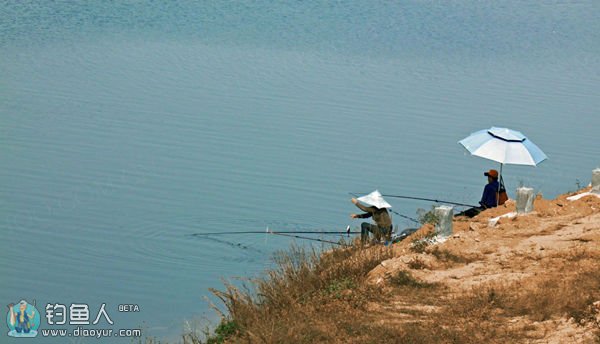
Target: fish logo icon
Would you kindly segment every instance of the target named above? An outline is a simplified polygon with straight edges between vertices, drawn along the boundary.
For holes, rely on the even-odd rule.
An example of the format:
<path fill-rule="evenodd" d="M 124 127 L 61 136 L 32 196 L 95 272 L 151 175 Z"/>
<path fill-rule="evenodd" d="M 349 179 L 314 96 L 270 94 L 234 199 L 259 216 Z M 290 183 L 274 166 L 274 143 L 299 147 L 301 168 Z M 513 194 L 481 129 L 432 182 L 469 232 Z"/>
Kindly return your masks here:
<path fill-rule="evenodd" d="M 35 300 L 33 305 L 28 303 L 24 299 L 15 305 L 12 303 L 8 305 L 9 310 L 7 314 L 7 324 L 9 328 L 8 336 L 19 338 L 32 338 L 37 336 L 40 323 L 40 314 L 35 305 Z"/>

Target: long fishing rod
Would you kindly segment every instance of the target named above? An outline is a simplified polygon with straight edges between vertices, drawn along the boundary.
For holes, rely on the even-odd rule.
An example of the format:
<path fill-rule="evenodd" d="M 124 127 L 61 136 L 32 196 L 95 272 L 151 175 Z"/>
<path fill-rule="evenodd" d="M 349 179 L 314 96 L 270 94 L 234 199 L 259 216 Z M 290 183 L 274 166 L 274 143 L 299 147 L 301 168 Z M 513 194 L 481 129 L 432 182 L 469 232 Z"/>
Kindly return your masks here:
<path fill-rule="evenodd" d="M 421 223 L 420 221 L 414 218 L 410 217 L 406 215 L 401 214 L 391 209 L 387 209 L 391 212 L 401 217 L 412 221 L 419 224 Z M 355 197 L 360 197 L 356 194 L 351 192 L 349 194 Z"/>
<path fill-rule="evenodd" d="M 442 200 L 433 199 L 427 198 L 415 197 L 411 196 L 395 195 L 384 194 L 381 196 L 387 197 L 398 198 L 409 199 L 427 201 L 438 203 L 443 203 L 461 206 L 474 207 L 478 207 L 473 205 L 461 203 L 454 202 Z M 350 194 L 355 195 L 354 193 L 350 193 Z"/>
<path fill-rule="evenodd" d="M 237 231 L 221 232 L 217 232 L 195 233 L 190 235 L 195 236 L 218 235 L 226 235 L 247 234 L 265 234 L 263 233 L 272 234 L 330 234 L 343 235 L 356 234 L 360 234 L 360 232 L 354 231 L 350 231 L 349 226 L 346 231 L 265 231 Z"/>
<path fill-rule="evenodd" d="M 391 212 L 401 217 L 412 221 L 419 224 L 421 223 L 420 221 L 416 219 L 399 213 L 393 210 L 389 209 L 387 209 Z"/>
<path fill-rule="evenodd" d="M 348 226 L 345 232 L 340 231 L 336 232 L 331 231 L 329 232 L 305 231 L 272 231 L 267 227 L 266 231 L 241 231 L 221 232 L 199 233 L 190 234 L 193 236 L 202 237 L 206 236 L 219 235 L 242 234 L 270 234 L 290 237 L 321 242 L 345 246 L 345 245 L 338 242 L 310 237 L 295 235 L 296 233 L 315 234 L 321 234 L 325 233 L 330 234 L 345 234 L 349 236 L 349 234 L 357 234 L 361 232 L 354 232 L 350 231 L 350 226 Z"/>
<path fill-rule="evenodd" d="M 433 199 L 417 197 L 408 196 L 396 195 L 383 195 L 381 196 L 396 198 L 411 199 L 418 200 L 429 201 L 437 203 L 443 203 L 461 206 L 474 207 L 478 207 L 474 205 L 461 203 L 442 200 Z"/>
<path fill-rule="evenodd" d="M 270 232 L 270 231 L 266 233 L 277 235 L 302 239 L 316 241 L 320 242 L 333 244 L 342 246 L 346 246 L 346 245 L 339 242 L 335 242 L 333 241 L 307 237 L 303 236 L 289 234 L 285 233 L 277 232 Z"/>

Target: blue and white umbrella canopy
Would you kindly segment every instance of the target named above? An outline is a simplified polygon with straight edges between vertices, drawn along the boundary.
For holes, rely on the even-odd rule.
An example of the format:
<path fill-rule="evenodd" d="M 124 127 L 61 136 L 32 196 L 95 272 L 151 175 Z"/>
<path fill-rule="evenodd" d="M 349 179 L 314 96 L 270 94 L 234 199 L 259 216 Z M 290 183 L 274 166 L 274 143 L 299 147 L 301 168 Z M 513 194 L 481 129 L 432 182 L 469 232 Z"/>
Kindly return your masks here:
<path fill-rule="evenodd" d="M 538 164 L 547 159 L 547 157 L 542 150 L 520 132 L 506 128 L 501 128 L 494 127 L 478 131 L 473 133 L 459 142 L 463 146 L 473 155 L 498 162 L 502 164 L 510 164 L 536 166 Z"/>

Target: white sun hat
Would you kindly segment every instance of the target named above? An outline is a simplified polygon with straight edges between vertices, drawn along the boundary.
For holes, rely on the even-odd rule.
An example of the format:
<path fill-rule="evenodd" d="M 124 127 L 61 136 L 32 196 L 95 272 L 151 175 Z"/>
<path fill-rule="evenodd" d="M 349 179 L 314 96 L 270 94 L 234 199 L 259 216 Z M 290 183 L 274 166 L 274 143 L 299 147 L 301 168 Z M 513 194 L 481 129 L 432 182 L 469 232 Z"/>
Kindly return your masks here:
<path fill-rule="evenodd" d="M 381 194 L 377 189 L 369 194 L 361 197 L 357 198 L 357 200 L 368 205 L 374 206 L 380 209 L 385 208 L 392 208 L 392 206 L 387 202 L 385 200 Z"/>

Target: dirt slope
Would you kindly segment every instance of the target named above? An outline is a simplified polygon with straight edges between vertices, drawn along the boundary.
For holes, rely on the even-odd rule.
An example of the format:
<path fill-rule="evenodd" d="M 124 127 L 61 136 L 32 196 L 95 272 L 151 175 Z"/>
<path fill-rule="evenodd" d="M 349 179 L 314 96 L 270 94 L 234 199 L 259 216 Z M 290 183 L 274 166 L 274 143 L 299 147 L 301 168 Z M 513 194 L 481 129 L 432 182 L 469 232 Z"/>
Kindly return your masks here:
<path fill-rule="evenodd" d="M 498 208 L 486 211 L 472 219 L 456 218 L 453 224 L 454 234 L 444 242 L 428 246 L 423 249 L 415 249 L 414 241 L 408 240 L 394 246 L 395 257 L 384 261 L 368 274 L 368 283 L 390 290 L 394 288 L 394 277 L 401 273 L 408 273 L 422 283 L 438 286 L 438 299 L 432 301 L 430 297 L 423 297 L 423 303 L 396 291 L 397 296 L 384 303 L 372 302 L 368 311 L 377 314 L 382 324 L 397 326 L 407 322 L 426 321 L 453 315 L 444 305 L 467 295 L 466 303 L 481 296 L 482 308 L 491 307 L 482 320 L 513 333 L 509 338 L 525 343 L 600 343 L 600 290 L 588 291 L 586 300 L 579 300 L 577 294 L 586 293 L 586 287 L 597 289 L 600 254 L 600 198 L 592 195 L 573 201 L 566 200 L 569 195 L 563 195 L 554 200 L 535 199 L 533 213 L 499 219 L 495 227 L 491 227 L 488 220 L 515 211 L 513 200 Z M 421 235 L 432 229 L 430 225 L 420 229 Z"/>

